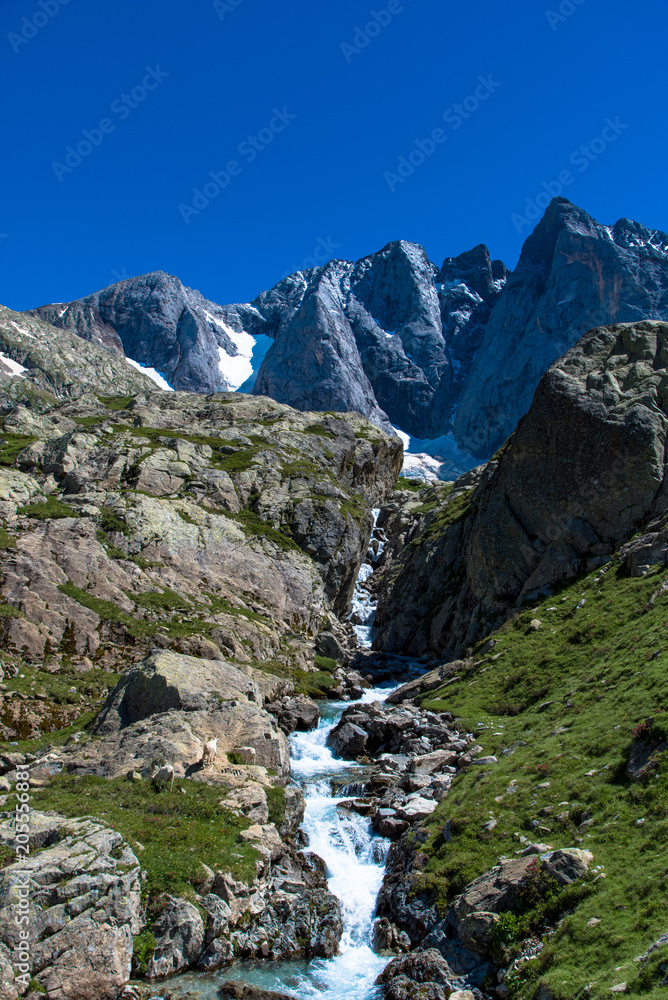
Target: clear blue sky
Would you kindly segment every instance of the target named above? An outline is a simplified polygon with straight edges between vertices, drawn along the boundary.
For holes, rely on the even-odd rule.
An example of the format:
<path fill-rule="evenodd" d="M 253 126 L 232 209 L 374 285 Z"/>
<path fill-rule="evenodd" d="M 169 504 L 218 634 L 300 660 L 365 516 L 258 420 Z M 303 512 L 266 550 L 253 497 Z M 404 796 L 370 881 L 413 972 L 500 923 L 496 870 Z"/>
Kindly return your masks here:
<path fill-rule="evenodd" d="M 83 296 L 122 277 L 165 269 L 217 302 L 245 301 L 309 259 L 316 250 L 353 260 L 399 237 L 423 244 L 435 263 L 485 241 L 494 255 L 513 267 L 529 229 L 510 220 L 566 169 L 573 178 L 563 193 L 605 223 L 625 216 L 668 231 L 665 44 L 668 36 L 667 0 L 516 0 L 506 3 L 459 0 L 283 0 L 117 0 L 113 3 L 47 0 L 0 0 L 0 84 L 3 145 L 0 160 L 0 302 L 17 309 Z M 440 128 L 446 137 L 404 183 L 392 180 L 401 156 L 420 162 L 415 143 Z M 234 161 L 228 184 L 197 215 L 189 213 L 195 194 Z M 595 159 L 568 162 L 580 147 L 594 140 Z M 82 143 L 89 156 L 68 158 L 65 151 Z M 452 108 L 468 99 L 465 119 Z"/>

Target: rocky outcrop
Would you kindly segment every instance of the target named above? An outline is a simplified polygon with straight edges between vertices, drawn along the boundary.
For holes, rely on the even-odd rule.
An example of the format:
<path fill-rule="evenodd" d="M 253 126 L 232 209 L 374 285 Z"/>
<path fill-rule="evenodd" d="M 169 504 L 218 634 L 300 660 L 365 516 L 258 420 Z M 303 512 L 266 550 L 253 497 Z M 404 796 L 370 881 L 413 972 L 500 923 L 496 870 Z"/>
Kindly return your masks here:
<path fill-rule="evenodd" d="M 298 413 L 264 398 L 225 395 L 206 399 L 194 395 L 159 392 L 118 399 L 90 397 L 45 406 L 41 414 L 17 404 L 4 418 L 0 476 L 0 604 L 0 635 L 11 662 L 47 663 L 54 673 L 66 658 L 76 674 L 97 670 L 97 691 L 87 684 L 92 699 L 104 685 L 104 673 L 141 660 L 156 646 L 211 660 L 269 664 L 274 673 L 314 670 L 314 636 L 334 627 L 335 614 L 346 608 L 373 526 L 370 509 L 390 491 L 401 462 L 401 445 L 353 414 L 347 418 Z M 25 738 L 39 733 L 43 718 L 54 712 L 52 726 L 72 721 L 72 705 L 25 704 L 14 695 L 0 710 L 2 732 Z"/>
<path fill-rule="evenodd" d="M 155 389 L 155 384 L 145 375 L 128 365 L 124 359 L 93 343 L 84 343 L 73 333 L 61 330 L 37 318 L 0 306 L 0 410 L 5 413 L 18 404 L 28 405 L 35 412 L 31 419 L 36 428 L 40 426 L 40 412 L 50 407 L 57 398 L 73 398 L 91 392 L 111 394 L 130 394 Z"/>
<path fill-rule="evenodd" d="M 194 905 L 178 898 L 166 896 L 164 909 L 153 926 L 153 933 L 156 940 L 155 951 L 148 964 L 147 975 L 149 979 L 165 978 L 187 968 L 194 963 L 201 953 L 204 942 L 204 924 L 199 911 Z"/>
<path fill-rule="evenodd" d="M 134 938 L 146 924 L 141 899 L 140 862 L 119 833 L 92 819 L 68 819 L 55 813 L 43 814 L 34 811 L 31 816 L 31 854 L 4 868 L 0 874 L 0 941 L 11 953 L 18 949 L 20 927 L 13 919 L 22 906 L 28 914 L 31 934 L 30 973 L 53 1000 L 81 1000 L 94 996 L 103 1000 L 116 1000 L 119 989 L 129 980 Z M 13 817 L 0 813 L 0 840 L 11 849 L 16 844 Z M 2 981 L 7 987 L 14 979 L 13 969 L 10 979 Z"/>
<path fill-rule="evenodd" d="M 665 452 L 668 405 L 664 392 L 668 324 L 649 321 L 603 327 L 588 334 L 547 372 L 540 382 L 531 408 L 503 452 L 487 465 L 476 487 L 435 496 L 432 509 L 418 511 L 409 536 L 398 536 L 394 559 L 381 585 L 377 646 L 421 653 L 429 649 L 446 658 L 482 636 L 507 614 L 508 608 L 569 578 L 604 566 L 615 552 L 644 524 L 646 533 L 623 552 L 630 568 L 663 557 L 663 547 L 646 541 L 660 536 L 666 509 Z"/>

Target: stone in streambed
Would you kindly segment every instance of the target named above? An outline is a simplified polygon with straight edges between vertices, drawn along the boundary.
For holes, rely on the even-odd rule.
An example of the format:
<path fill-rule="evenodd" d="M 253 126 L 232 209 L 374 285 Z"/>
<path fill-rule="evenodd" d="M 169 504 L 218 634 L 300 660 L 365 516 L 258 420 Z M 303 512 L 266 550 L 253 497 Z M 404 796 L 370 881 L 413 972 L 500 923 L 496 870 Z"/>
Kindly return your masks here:
<path fill-rule="evenodd" d="M 327 738 L 327 745 L 336 755 L 345 759 L 354 759 L 363 753 L 367 742 L 367 733 L 358 726 L 350 723 L 346 723 L 342 726 L 332 731 Z"/>

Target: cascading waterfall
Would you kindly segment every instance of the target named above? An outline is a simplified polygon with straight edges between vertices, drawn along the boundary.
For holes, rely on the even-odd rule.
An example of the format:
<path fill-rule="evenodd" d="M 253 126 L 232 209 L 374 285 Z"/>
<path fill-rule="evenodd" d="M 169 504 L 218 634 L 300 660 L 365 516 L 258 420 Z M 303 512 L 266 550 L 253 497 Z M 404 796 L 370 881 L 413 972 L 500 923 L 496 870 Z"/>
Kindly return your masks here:
<path fill-rule="evenodd" d="M 323 1000 L 370 1000 L 381 995 L 373 983 L 389 960 L 372 951 L 373 923 L 377 896 L 382 882 L 389 841 L 376 836 L 367 818 L 338 808 L 338 803 L 348 796 L 332 792 L 332 777 L 349 776 L 351 783 L 360 769 L 359 765 L 336 759 L 326 745 L 327 736 L 337 723 L 346 705 L 342 702 L 327 702 L 320 706 L 322 715 L 319 727 L 311 732 L 294 734 L 290 739 L 293 778 L 301 783 L 305 789 L 306 808 L 303 826 L 309 849 L 321 857 L 327 866 L 329 889 L 341 902 L 345 927 L 338 954 L 332 959 L 316 959 L 309 962 L 244 963 L 208 976 L 188 975 L 180 978 L 180 985 L 201 998 L 214 997 L 221 980 L 238 980 L 266 989 L 290 993 L 296 997 Z M 365 585 L 373 572 L 373 565 L 382 553 L 383 541 L 375 527 L 379 512 L 374 510 L 374 536 L 357 581 L 351 617 L 357 622 L 354 626 L 360 645 L 370 649 L 373 638 L 374 599 Z M 393 688 L 386 686 L 365 691 L 363 702 L 382 700 Z"/>

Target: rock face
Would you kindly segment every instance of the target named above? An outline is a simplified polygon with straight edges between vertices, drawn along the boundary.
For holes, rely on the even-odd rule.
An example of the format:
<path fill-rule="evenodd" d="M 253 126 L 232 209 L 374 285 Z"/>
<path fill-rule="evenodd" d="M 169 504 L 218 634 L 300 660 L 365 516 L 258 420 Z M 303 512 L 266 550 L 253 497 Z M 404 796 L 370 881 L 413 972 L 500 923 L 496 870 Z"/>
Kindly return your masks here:
<path fill-rule="evenodd" d="M 356 262 L 335 260 L 321 267 L 291 275 L 250 303 L 219 306 L 162 272 L 129 279 L 77 302 L 40 307 L 33 314 L 86 339 L 158 369 L 176 389 L 208 392 L 237 387 L 248 375 L 244 388 L 303 410 L 358 411 L 389 432 L 390 423 L 418 438 L 434 439 L 452 433 L 463 452 L 485 459 L 506 439 L 529 406 L 533 392 L 546 369 L 588 330 L 606 323 L 668 318 L 668 236 L 623 218 L 613 226 L 602 225 L 564 199 L 556 198 L 527 242 L 513 275 L 482 246 L 445 260 L 439 269 L 418 245 L 400 240 Z"/>
<path fill-rule="evenodd" d="M 54 813 L 44 814 L 34 812 L 31 818 L 33 848 L 31 856 L 3 869 L 0 875 L 0 942 L 12 952 L 19 945 L 18 928 L 14 920 L 25 879 L 23 872 L 29 871 L 29 910 L 32 938 L 30 951 L 32 975 L 53 1000 L 82 1000 L 94 996 L 103 1000 L 115 1000 L 119 990 L 129 979 L 134 937 L 146 925 L 141 900 L 140 863 L 120 834 L 91 819 L 67 819 Z M 14 834 L 10 813 L 0 817 L 0 839 L 8 846 L 14 846 Z"/>
<path fill-rule="evenodd" d="M 372 524 L 371 510 L 390 491 L 401 461 L 401 444 L 354 415 L 347 418 L 302 414 L 263 398 L 225 395 L 210 398 L 158 391 L 104 403 L 94 395 L 63 403 L 41 399 L 37 409 L 18 404 L 4 417 L 0 477 L 0 516 L 5 533 L 0 551 L 0 633 L 5 651 L 35 664 L 46 660 L 56 669 L 64 656 L 79 663 L 81 671 L 112 670 L 143 659 L 156 646 L 212 660 L 234 660 L 237 665 L 270 661 L 278 668 L 313 670 L 314 639 L 346 606 L 367 547 Z M 39 732 L 39 704 L 29 711 L 15 698 L 1 714 L 7 739 L 13 731 L 23 739 Z M 68 708 L 56 709 L 66 725 Z"/>
<path fill-rule="evenodd" d="M 382 586 L 378 618 L 378 647 L 420 652 L 430 648 L 447 657 L 472 642 L 528 595 L 546 591 L 559 581 L 604 565 L 615 551 L 644 524 L 646 532 L 623 552 L 631 567 L 663 559 L 664 549 L 660 542 L 668 500 L 665 476 L 665 445 L 668 411 L 665 385 L 668 380 L 668 323 L 646 322 L 606 326 L 589 333 L 542 377 L 530 410 L 502 454 L 487 465 L 476 487 L 457 482 L 452 494 L 437 493 L 430 510 L 413 521 L 410 537 L 397 531 L 395 548 Z"/>
<path fill-rule="evenodd" d="M 176 389 L 197 392 L 222 392 L 236 388 L 251 372 L 250 357 L 252 344 L 245 344 L 231 311 L 207 300 L 197 291 L 186 287 L 175 277 L 158 271 L 136 278 L 128 279 L 72 303 L 49 305 L 33 310 L 33 314 L 60 328 L 73 331 L 85 340 L 155 369 Z"/>
<path fill-rule="evenodd" d="M 153 932 L 156 939 L 155 952 L 148 964 L 147 975 L 149 979 L 165 978 L 190 966 L 200 955 L 204 942 L 204 923 L 198 910 L 194 905 L 183 900 L 167 896 L 166 905 L 153 927 Z"/>
<path fill-rule="evenodd" d="M 460 400 L 454 431 L 459 447 L 473 455 L 485 459 L 503 443 L 529 408 L 535 387 L 548 367 L 578 341 L 590 329 L 611 323 L 634 322 L 644 319 L 668 319 L 668 236 L 623 218 L 613 226 L 604 226 L 562 197 L 553 199 L 540 223 L 524 245 L 520 260 L 492 314 Z"/>

